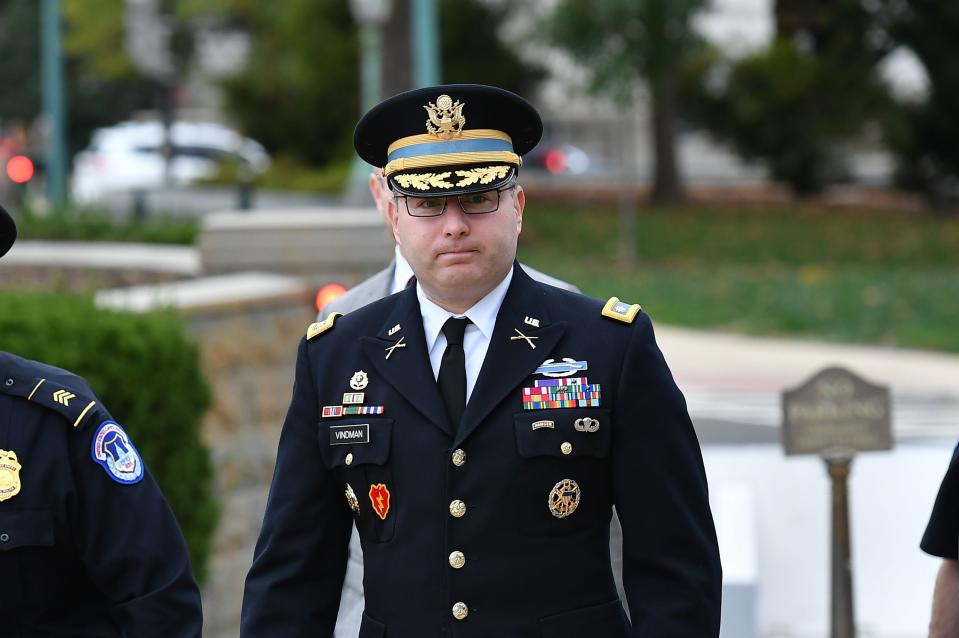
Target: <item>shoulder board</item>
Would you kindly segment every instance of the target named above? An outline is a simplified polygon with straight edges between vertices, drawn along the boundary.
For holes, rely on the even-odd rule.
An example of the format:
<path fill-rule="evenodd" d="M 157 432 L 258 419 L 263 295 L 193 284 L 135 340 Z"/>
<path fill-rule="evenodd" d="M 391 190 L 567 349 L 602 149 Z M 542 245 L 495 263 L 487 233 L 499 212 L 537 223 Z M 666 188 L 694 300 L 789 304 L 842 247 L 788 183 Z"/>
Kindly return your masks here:
<path fill-rule="evenodd" d="M 621 301 L 616 297 L 611 297 L 605 305 L 602 311 L 602 315 L 606 317 L 627 323 L 632 323 L 637 315 L 641 310 L 641 306 L 638 304 L 631 305 Z"/>
<path fill-rule="evenodd" d="M 36 376 L 36 372 L 43 373 L 44 369 L 40 368 L 33 373 L 24 365 L 21 369 L 7 375 L 0 383 L 0 391 L 13 396 L 18 396 L 60 414 L 75 428 L 80 428 L 95 414 L 101 410 L 99 404 L 83 384 L 64 384 L 42 376 Z"/>
<path fill-rule="evenodd" d="M 310 325 L 307 331 L 306 338 L 309 341 L 329 330 L 332 329 L 337 318 L 343 314 L 338 312 L 332 312 L 323 322 L 316 322 Z"/>

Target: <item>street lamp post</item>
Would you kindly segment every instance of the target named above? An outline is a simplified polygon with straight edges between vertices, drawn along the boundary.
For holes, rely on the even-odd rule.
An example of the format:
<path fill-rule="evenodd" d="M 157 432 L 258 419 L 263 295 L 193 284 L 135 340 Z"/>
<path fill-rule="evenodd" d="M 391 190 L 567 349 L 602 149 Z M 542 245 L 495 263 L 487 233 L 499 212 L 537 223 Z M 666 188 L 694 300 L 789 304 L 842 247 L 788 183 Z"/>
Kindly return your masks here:
<path fill-rule="evenodd" d="M 349 4 L 351 12 L 360 29 L 360 53 L 361 57 L 360 80 L 361 111 L 366 112 L 380 101 L 382 89 L 382 28 L 392 12 L 392 0 L 350 0 Z M 349 181 L 344 198 L 347 203 L 358 204 L 368 201 L 367 188 L 367 180 L 369 172 L 369 166 L 354 154 Z"/>
<path fill-rule="evenodd" d="M 66 201 L 66 114 L 62 49 L 61 7 L 59 0 L 43 0 L 41 7 L 42 23 L 42 71 L 43 103 L 47 132 L 46 164 L 47 190 L 48 198 L 58 213 L 62 212 Z"/>

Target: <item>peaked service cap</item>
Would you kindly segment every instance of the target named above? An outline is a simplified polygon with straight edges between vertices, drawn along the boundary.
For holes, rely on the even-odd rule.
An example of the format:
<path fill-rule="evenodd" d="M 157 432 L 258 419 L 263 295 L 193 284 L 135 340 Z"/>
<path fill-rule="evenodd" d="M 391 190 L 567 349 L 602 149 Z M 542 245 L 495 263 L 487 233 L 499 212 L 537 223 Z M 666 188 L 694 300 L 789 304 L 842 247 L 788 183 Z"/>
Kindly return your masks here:
<path fill-rule="evenodd" d="M 375 106 L 361 118 L 354 131 L 354 146 L 360 157 L 373 166 L 381 167 L 390 187 L 401 194 L 420 196 L 455 195 L 499 188 L 513 180 L 522 162 L 521 156 L 533 149 L 541 138 L 543 126 L 538 112 L 522 97 L 498 87 L 473 84 L 455 84 L 422 88 L 398 94 Z"/>

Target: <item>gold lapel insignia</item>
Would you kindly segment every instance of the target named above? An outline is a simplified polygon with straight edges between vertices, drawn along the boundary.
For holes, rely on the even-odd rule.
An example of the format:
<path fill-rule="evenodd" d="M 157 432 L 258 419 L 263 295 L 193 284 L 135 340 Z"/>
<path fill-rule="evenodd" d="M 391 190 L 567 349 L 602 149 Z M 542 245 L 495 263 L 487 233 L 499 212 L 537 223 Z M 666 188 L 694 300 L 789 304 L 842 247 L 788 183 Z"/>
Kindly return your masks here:
<path fill-rule="evenodd" d="M 368 384 L 368 376 L 364 371 L 360 370 L 354 373 L 349 382 L 350 387 L 355 390 L 362 390 L 366 388 Z"/>
<path fill-rule="evenodd" d="M 0 450 L 0 501 L 5 501 L 15 496 L 20 492 L 21 484 L 19 472 L 22 467 L 18 461 L 17 456 L 13 451 Z"/>
<path fill-rule="evenodd" d="M 574 513 L 580 503 L 581 491 L 576 481 L 569 479 L 563 479 L 556 484 L 551 491 L 548 498 L 548 506 L 550 511 L 554 517 L 562 519 L 567 517 Z"/>
<path fill-rule="evenodd" d="M 388 336 L 392 336 L 397 332 L 401 330 L 401 328 L 400 324 L 395 324 L 388 332 Z"/>
<path fill-rule="evenodd" d="M 535 349 L 536 346 L 533 342 L 533 340 L 540 338 L 535 336 L 530 337 L 525 335 L 517 329 L 514 328 L 514 330 L 517 334 L 510 337 L 510 341 L 521 340 L 525 340 L 532 349 Z"/>
<path fill-rule="evenodd" d="M 429 115 L 426 124 L 427 131 L 443 140 L 447 140 L 452 137 L 461 135 L 467 119 L 463 115 L 463 109 L 465 105 L 458 100 L 454 103 L 451 97 L 445 94 L 438 97 L 435 104 L 431 102 L 424 106 Z"/>
<path fill-rule="evenodd" d="M 387 353 L 385 357 L 388 360 L 395 350 L 399 348 L 405 348 L 407 344 L 403 343 L 405 337 L 401 337 L 396 343 L 389 347 L 385 349 Z"/>
<path fill-rule="evenodd" d="M 526 316 L 524 320 L 524 323 L 533 327 L 538 328 L 540 327 L 540 321 L 539 319 Z"/>

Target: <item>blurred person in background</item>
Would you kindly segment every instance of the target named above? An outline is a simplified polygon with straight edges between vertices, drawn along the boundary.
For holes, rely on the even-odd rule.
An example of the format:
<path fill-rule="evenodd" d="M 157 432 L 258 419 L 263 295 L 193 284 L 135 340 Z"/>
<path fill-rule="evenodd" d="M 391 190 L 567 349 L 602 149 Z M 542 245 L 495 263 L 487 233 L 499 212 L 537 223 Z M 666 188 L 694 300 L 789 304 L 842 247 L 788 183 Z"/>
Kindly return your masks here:
<path fill-rule="evenodd" d="M 82 378 L 58 368 L 0 351 L 0 635 L 109 638 L 200 638 L 202 623 L 200 594 L 191 570 L 186 544 L 172 512 L 130 438 Z M 16 228 L 10 215 L 0 206 L 0 257 L 10 249 L 16 239 Z"/>
<path fill-rule="evenodd" d="M 932 604 L 932 615 L 930 625 L 930 638 L 954 638 L 959 635 L 959 556 L 959 445 L 955 450 L 941 485 L 926 529 L 921 542 L 921 549 L 929 554 L 943 559 L 936 580 Z"/>
<path fill-rule="evenodd" d="M 521 97 L 493 86 L 451 85 L 405 92 L 376 106 L 358 123 L 353 142 L 361 158 L 383 170 L 396 202 L 387 209 L 394 237 L 416 276 L 416 285 L 340 317 L 336 313 L 310 327 L 299 347 L 293 396 L 279 441 L 277 461 L 265 517 L 244 592 L 241 637 L 334 635 L 352 527 L 357 526 L 363 549 L 365 602 L 359 636 L 402 638 L 460 635 L 540 638 L 718 636 L 720 615 L 721 569 L 700 449 L 681 395 L 655 343 L 650 320 L 636 304 L 596 300 L 535 281 L 514 261 L 526 195 L 515 179 L 521 158 L 543 134 L 539 114 Z M 623 574 L 632 625 L 617 594 L 610 562 L 609 528 L 613 507 L 619 512 L 624 537 Z"/>

